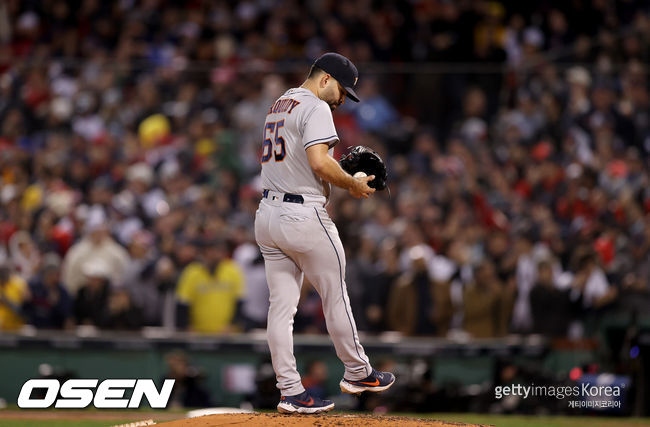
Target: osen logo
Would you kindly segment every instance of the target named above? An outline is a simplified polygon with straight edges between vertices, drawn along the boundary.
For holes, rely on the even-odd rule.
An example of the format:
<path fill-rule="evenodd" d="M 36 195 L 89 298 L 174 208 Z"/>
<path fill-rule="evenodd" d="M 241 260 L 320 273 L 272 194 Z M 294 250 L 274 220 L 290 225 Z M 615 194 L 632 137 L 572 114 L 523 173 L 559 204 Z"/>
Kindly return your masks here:
<path fill-rule="evenodd" d="M 166 408 L 175 380 L 171 379 L 166 379 L 159 393 L 152 379 L 108 379 L 103 381 L 97 386 L 99 379 L 71 379 L 66 381 L 61 385 L 58 379 L 30 379 L 22 387 L 17 403 L 20 408 L 47 408 L 56 403 L 55 408 L 86 408 L 92 403 L 95 408 L 138 408 L 144 395 L 152 408 Z M 32 398 L 33 389 L 42 389 L 46 390 L 44 397 Z M 125 390 L 133 388 L 131 399 L 124 399 Z"/>

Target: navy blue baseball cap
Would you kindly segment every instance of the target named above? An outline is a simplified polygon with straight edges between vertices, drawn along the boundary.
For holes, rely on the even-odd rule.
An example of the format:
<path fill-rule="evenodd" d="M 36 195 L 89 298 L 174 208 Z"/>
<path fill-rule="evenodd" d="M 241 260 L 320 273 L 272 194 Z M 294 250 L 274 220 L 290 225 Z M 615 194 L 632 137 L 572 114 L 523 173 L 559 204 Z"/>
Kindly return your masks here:
<path fill-rule="evenodd" d="M 359 98 L 352 88 L 356 85 L 358 78 L 358 71 L 356 67 L 349 59 L 342 55 L 335 53 L 326 53 L 317 59 L 312 66 L 319 68 L 336 79 L 347 92 L 347 97 L 356 102 L 359 102 Z"/>

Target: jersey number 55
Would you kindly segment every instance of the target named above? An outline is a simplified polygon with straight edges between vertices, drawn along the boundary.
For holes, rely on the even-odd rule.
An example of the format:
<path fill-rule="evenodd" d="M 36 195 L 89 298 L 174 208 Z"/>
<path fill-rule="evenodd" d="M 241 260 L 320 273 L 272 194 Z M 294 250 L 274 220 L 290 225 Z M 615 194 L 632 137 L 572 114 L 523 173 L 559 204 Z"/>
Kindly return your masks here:
<path fill-rule="evenodd" d="M 286 154 L 284 139 L 279 134 L 280 128 L 284 126 L 284 119 L 276 122 L 267 122 L 265 125 L 264 135 L 265 137 L 262 149 L 263 149 L 261 163 L 267 162 L 274 156 L 275 161 L 279 162 L 283 160 Z M 267 130 L 270 136 L 267 139 Z M 273 139 L 275 142 L 275 148 L 273 145 Z"/>

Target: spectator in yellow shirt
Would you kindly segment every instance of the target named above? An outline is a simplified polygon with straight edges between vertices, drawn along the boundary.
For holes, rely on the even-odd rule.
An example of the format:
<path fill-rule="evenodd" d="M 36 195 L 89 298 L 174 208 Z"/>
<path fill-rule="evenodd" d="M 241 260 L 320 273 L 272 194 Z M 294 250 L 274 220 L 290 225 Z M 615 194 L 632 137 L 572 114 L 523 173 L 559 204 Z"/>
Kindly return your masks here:
<path fill-rule="evenodd" d="M 0 265 L 0 330 L 16 330 L 23 326 L 24 321 L 21 315 L 21 310 L 23 303 L 29 298 L 29 293 L 27 283 L 20 277 L 11 273 L 8 267 L 4 265 Z"/>
<path fill-rule="evenodd" d="M 232 329 L 232 323 L 238 310 L 243 292 L 244 279 L 241 269 L 235 262 L 228 258 L 228 250 L 226 241 L 200 242 L 201 250 L 201 259 L 185 267 L 181 274 L 176 290 L 176 296 L 181 308 L 178 313 L 186 312 L 188 326 L 191 331 L 210 333 L 219 333 L 228 331 Z M 182 313 L 178 323 L 183 324 Z"/>

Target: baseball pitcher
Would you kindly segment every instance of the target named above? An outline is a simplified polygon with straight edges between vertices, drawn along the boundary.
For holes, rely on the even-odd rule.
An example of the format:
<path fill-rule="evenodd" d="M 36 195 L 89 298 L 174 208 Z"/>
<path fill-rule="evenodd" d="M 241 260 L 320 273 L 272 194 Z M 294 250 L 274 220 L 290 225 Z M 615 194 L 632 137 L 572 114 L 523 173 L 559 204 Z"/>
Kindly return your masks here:
<path fill-rule="evenodd" d="M 321 297 L 328 330 L 339 358 L 346 368 L 340 387 L 343 392 L 356 394 L 366 391 L 379 392 L 390 388 L 396 379 L 392 373 L 374 371 L 360 343 L 350 305 L 345 280 L 346 259 L 337 229 L 324 208 L 332 185 L 347 189 L 354 198 L 366 198 L 376 191 L 369 184 L 376 175 L 356 174 L 357 178 L 347 173 L 332 156 L 334 146 L 339 140 L 332 118 L 332 111 L 345 102 L 346 97 L 360 102 L 353 89 L 358 79 L 357 69 L 350 60 L 336 53 L 326 53 L 315 61 L 306 80 L 300 87 L 289 89 L 269 109 L 263 131 L 262 173 L 263 197 L 256 213 L 255 228 L 256 240 L 263 254 L 270 297 L 267 332 L 273 367 L 282 396 L 277 408 L 282 413 L 317 413 L 329 411 L 334 407 L 334 402 L 310 396 L 302 386 L 293 351 L 293 322 L 304 276 L 311 282 Z"/>

